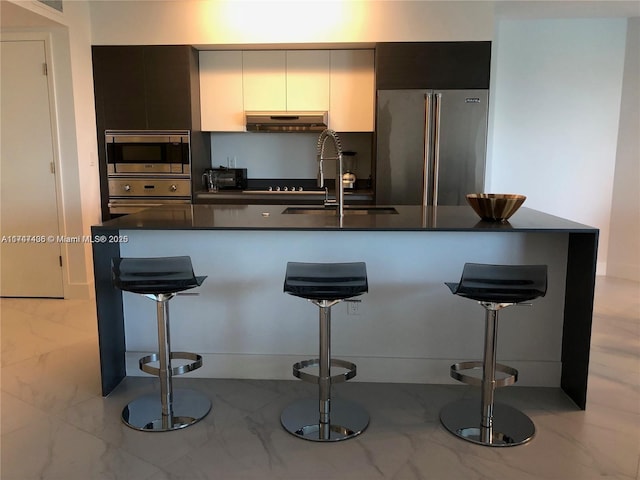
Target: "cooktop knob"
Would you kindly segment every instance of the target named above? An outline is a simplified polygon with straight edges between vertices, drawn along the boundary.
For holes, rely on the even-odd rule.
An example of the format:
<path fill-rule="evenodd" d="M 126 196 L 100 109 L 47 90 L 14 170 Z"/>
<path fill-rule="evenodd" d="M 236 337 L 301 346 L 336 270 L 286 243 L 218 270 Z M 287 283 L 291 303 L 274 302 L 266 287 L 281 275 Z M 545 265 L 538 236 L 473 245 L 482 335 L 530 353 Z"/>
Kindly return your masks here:
<path fill-rule="evenodd" d="M 285 186 L 283 189 L 285 192 L 288 191 L 288 187 Z"/>
<path fill-rule="evenodd" d="M 267 190 L 270 191 L 274 190 L 273 189 L 272 185 L 271 187 L 270 185 Z"/>
<path fill-rule="evenodd" d="M 282 190 L 281 189 L 278 185 L 275 190 L 278 191 Z"/>

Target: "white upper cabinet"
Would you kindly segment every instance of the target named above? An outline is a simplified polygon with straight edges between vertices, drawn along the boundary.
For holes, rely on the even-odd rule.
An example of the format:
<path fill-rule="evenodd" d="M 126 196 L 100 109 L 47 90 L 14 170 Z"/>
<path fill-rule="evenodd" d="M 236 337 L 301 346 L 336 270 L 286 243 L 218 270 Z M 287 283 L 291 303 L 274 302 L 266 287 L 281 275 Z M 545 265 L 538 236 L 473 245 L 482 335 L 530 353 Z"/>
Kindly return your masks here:
<path fill-rule="evenodd" d="M 337 131 L 374 131 L 374 59 L 373 50 L 265 50 L 261 51 L 200 51 L 200 80 L 202 131 L 245 131 L 244 111 L 329 111 L 329 126 Z"/>
<path fill-rule="evenodd" d="M 374 50 L 332 50 L 331 55 L 329 127 L 340 132 L 368 132 L 374 130 L 375 92 L 374 63 Z"/>
<path fill-rule="evenodd" d="M 296 50 L 286 52 L 286 85 L 287 95 L 286 110 L 291 111 L 328 111 L 330 102 L 329 96 L 330 80 L 330 50 Z"/>
<path fill-rule="evenodd" d="M 242 78 L 244 101 L 244 110 L 251 111 L 286 111 L 286 51 L 243 51 L 243 73 Z"/>
<path fill-rule="evenodd" d="M 201 51 L 199 55 L 201 110 L 201 130 L 206 131 L 245 131 L 245 126 L 243 98 L 242 51 Z"/>

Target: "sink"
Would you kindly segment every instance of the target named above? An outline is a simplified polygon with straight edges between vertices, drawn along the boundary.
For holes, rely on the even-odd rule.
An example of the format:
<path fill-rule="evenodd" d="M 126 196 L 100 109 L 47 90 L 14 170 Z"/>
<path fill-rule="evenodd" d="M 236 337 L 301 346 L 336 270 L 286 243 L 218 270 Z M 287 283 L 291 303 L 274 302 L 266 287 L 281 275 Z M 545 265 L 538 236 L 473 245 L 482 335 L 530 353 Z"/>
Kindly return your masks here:
<path fill-rule="evenodd" d="M 344 206 L 344 215 L 369 215 L 392 214 L 398 214 L 397 210 L 393 207 L 363 206 Z M 336 215 L 336 207 L 332 206 L 327 207 L 321 206 L 301 206 L 299 207 L 288 207 L 281 213 L 286 214 L 301 214 L 324 215 Z"/>

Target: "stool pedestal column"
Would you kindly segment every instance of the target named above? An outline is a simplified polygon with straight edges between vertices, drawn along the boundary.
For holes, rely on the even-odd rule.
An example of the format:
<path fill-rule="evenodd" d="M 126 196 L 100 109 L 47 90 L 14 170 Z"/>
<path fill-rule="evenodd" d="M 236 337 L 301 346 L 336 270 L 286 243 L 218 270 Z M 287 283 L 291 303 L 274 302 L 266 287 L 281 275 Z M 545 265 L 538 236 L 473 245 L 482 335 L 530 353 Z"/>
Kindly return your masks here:
<path fill-rule="evenodd" d="M 285 409 L 281 416 L 281 423 L 288 432 L 306 440 L 322 442 L 333 442 L 352 438 L 362 433 L 367 427 L 369 423 L 369 415 L 362 407 L 352 402 L 340 399 L 332 399 L 331 389 L 333 384 L 344 382 L 356 376 L 356 364 L 343 360 L 331 358 L 331 307 L 342 300 L 312 300 L 319 308 L 319 358 L 299 362 L 293 365 L 293 375 L 304 381 L 318 384 L 318 399 L 304 399 L 294 402 Z M 318 366 L 318 376 L 303 372 L 304 368 Z M 331 367 L 337 367 L 348 370 L 344 373 L 332 375 Z"/>
<path fill-rule="evenodd" d="M 174 424 L 173 419 L 173 391 L 170 352 L 170 333 L 169 326 L 170 322 L 169 315 L 168 300 L 173 296 L 158 295 L 157 301 L 157 322 L 159 353 L 159 375 L 162 422 L 162 428 L 167 429 Z"/>
<path fill-rule="evenodd" d="M 331 313 L 331 307 L 326 305 L 328 301 L 318 302 L 319 310 L 319 376 L 318 380 L 319 386 L 319 436 L 324 440 L 330 440 L 331 421 L 330 417 L 331 413 Z"/>
<path fill-rule="evenodd" d="M 528 442 L 535 435 L 535 427 L 532 421 L 523 413 L 512 407 L 495 402 L 495 391 L 497 387 L 512 385 L 517 381 L 518 370 L 497 363 L 496 352 L 498 325 L 498 310 L 515 304 L 509 303 L 479 302 L 485 309 L 485 335 L 483 360 L 479 362 L 462 362 L 451 366 L 451 377 L 468 384 L 480 386 L 481 395 L 479 412 L 475 400 L 461 400 L 445 406 L 440 415 L 441 423 L 452 433 L 468 441 L 488 446 L 514 446 Z M 482 368 L 482 380 L 459 372 L 464 370 Z M 499 379 L 495 378 L 497 372 L 506 373 L 506 377 Z"/>
<path fill-rule="evenodd" d="M 199 392 L 188 389 L 173 389 L 173 376 L 189 372 L 201 367 L 203 358 L 199 355 L 186 352 L 172 352 L 170 339 L 169 300 L 174 297 L 175 293 L 168 294 L 148 294 L 144 296 L 156 301 L 158 342 L 158 353 L 145 356 L 139 360 L 140 369 L 159 378 L 160 395 L 150 394 L 138 398 L 129 403 L 123 410 L 122 419 L 125 424 L 134 429 L 144 431 L 170 431 L 187 427 L 197 422 L 206 416 L 211 409 L 211 402 L 206 396 Z M 192 363 L 172 368 L 172 359 L 192 360 Z M 159 362 L 157 368 L 147 365 L 155 361 Z"/>
<path fill-rule="evenodd" d="M 485 305 L 486 313 L 485 330 L 484 363 L 482 383 L 481 406 L 481 415 L 480 438 L 483 443 L 491 443 L 493 436 L 493 418 L 494 396 L 496 385 L 496 350 L 495 346 L 497 341 L 497 310 Z"/>

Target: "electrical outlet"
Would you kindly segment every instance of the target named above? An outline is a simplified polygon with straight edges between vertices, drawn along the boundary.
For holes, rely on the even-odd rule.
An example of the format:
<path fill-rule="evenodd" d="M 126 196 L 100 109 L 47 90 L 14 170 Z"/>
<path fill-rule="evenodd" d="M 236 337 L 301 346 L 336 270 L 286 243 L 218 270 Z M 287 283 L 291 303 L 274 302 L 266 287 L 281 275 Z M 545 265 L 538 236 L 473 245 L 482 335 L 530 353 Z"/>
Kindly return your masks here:
<path fill-rule="evenodd" d="M 361 306 L 359 301 L 347 301 L 347 314 L 350 315 L 360 315 L 360 308 Z"/>

